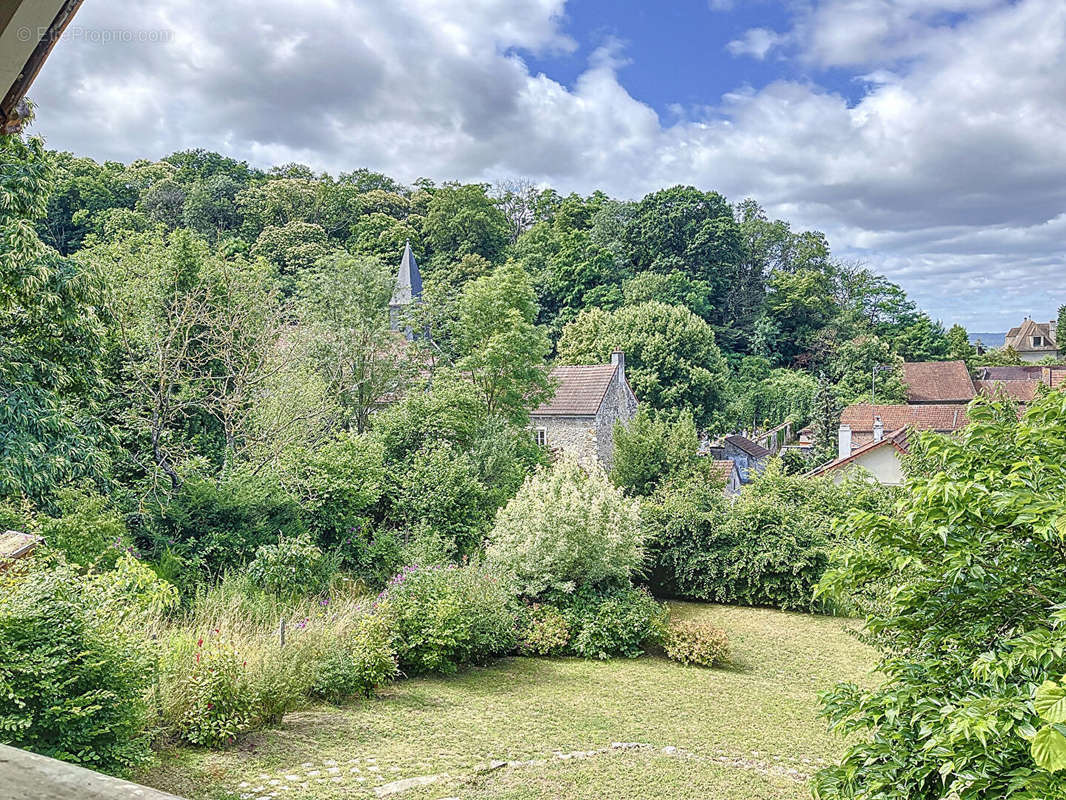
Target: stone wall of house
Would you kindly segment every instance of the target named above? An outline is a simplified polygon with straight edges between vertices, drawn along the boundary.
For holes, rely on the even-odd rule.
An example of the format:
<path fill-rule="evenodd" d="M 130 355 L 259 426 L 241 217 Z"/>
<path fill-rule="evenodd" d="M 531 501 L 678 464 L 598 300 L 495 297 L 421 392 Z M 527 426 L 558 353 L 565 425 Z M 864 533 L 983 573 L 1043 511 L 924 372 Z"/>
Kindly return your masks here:
<path fill-rule="evenodd" d="M 534 417 L 532 423 L 534 428 L 545 428 L 547 447 L 554 452 L 564 452 L 574 456 L 582 465 L 590 466 L 598 461 L 596 418 L 589 416 L 546 416 L 542 417 Z"/>
<path fill-rule="evenodd" d="M 628 423 L 637 413 L 637 400 L 626 382 L 617 372 L 610 385 L 595 421 L 597 457 L 604 469 L 610 470 L 613 464 L 613 430 L 616 422 Z"/>

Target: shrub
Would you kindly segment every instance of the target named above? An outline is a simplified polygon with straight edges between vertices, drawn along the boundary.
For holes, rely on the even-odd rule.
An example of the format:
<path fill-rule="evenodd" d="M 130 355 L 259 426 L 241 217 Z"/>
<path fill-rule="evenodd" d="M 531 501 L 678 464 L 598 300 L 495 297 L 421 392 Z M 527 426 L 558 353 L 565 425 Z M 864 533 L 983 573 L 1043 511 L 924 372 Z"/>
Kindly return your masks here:
<path fill-rule="evenodd" d="M 120 514 L 111 507 L 107 499 L 95 493 L 74 489 L 65 489 L 57 493 L 58 518 L 44 517 L 40 520 L 40 531 L 48 545 L 62 551 L 68 561 L 87 568 L 111 569 L 122 554 L 133 550 L 124 520 Z"/>
<path fill-rule="evenodd" d="M 153 658 L 146 640 L 131 626 L 121 626 L 121 608 L 95 607 L 103 613 L 95 614 L 84 584 L 69 567 L 62 566 L 32 572 L 6 583 L 0 602 L 0 742 L 104 771 L 123 772 L 148 762 L 150 755 L 147 732 L 148 708 L 144 698 L 153 678 Z"/>
<path fill-rule="evenodd" d="M 534 604 L 531 608 L 519 639 L 519 648 L 522 653 L 547 656 L 560 655 L 565 651 L 570 641 L 570 629 L 565 617 L 558 608 L 545 604 Z"/>
<path fill-rule="evenodd" d="M 483 662 L 492 656 L 510 651 L 517 644 L 516 618 L 509 607 L 510 595 L 503 583 L 477 565 L 452 567 L 408 567 L 393 578 L 378 599 L 378 605 L 394 635 L 394 645 L 401 669 L 410 673 L 451 673 L 464 664 Z"/>
<path fill-rule="evenodd" d="M 345 636 L 332 642 L 318 660 L 315 675 L 310 687 L 313 695 L 334 702 L 358 695 L 371 697 L 375 690 L 398 674 L 396 656 L 391 645 L 389 632 L 381 617 L 365 616 Z"/>
<path fill-rule="evenodd" d="M 516 590 L 526 597 L 537 598 L 549 591 L 572 592 L 576 587 L 612 582 L 628 582 L 631 573 L 640 567 L 643 557 L 643 538 L 638 505 L 610 483 L 602 470 L 597 467 L 587 471 L 573 460 L 564 459 L 550 469 L 542 469 L 526 481 L 512 500 L 498 512 L 487 555 L 490 563 L 513 581 Z"/>
<path fill-rule="evenodd" d="M 667 656 L 671 659 L 686 665 L 692 664 L 709 667 L 722 662 L 728 658 L 729 645 L 727 636 L 724 631 L 708 623 L 699 621 L 679 621 L 670 623 L 663 638 L 663 646 Z"/>
<path fill-rule="evenodd" d="M 189 743 L 210 747 L 218 747 L 234 743 L 240 735 L 251 729 L 256 719 L 257 695 L 248 674 L 247 663 L 234 648 L 220 637 L 210 639 L 200 638 L 193 648 L 184 643 L 172 653 L 172 661 L 167 666 L 167 671 L 176 677 L 167 683 L 169 694 L 164 705 L 164 718 L 169 721 L 172 732 Z"/>
<path fill-rule="evenodd" d="M 643 653 L 646 644 L 660 639 L 666 623 L 666 610 L 646 590 L 625 585 L 604 590 L 581 589 L 571 599 L 564 611 L 565 619 L 572 633 L 569 650 L 575 655 L 587 658 L 605 659 L 614 656 L 637 657 Z"/>
<path fill-rule="evenodd" d="M 263 588 L 276 594 L 294 596 L 305 594 L 315 594 L 326 588 L 334 572 L 333 566 L 318 547 L 313 544 L 308 536 L 304 534 L 293 538 L 279 537 L 276 544 L 259 546 L 255 558 L 248 567 L 248 574 L 252 581 Z"/>
<path fill-rule="evenodd" d="M 662 488 L 642 509 L 650 543 L 652 588 L 658 593 L 716 602 L 806 610 L 825 607 L 814 596 L 814 588 L 824 572 L 834 539 L 833 524 L 853 508 L 882 507 L 893 494 L 893 489 L 873 487 L 858 478 L 838 486 L 829 480 L 786 476 L 772 465 L 731 503 L 723 500 L 719 487 L 696 480 Z"/>
<path fill-rule="evenodd" d="M 221 482 L 203 478 L 190 478 L 167 504 L 156 507 L 149 522 L 154 535 L 157 552 L 171 551 L 171 555 L 194 565 L 214 577 L 228 569 L 242 567 L 253 558 L 257 548 L 275 542 L 279 534 L 296 537 L 304 530 L 298 502 L 272 480 L 242 475 L 236 475 Z"/>

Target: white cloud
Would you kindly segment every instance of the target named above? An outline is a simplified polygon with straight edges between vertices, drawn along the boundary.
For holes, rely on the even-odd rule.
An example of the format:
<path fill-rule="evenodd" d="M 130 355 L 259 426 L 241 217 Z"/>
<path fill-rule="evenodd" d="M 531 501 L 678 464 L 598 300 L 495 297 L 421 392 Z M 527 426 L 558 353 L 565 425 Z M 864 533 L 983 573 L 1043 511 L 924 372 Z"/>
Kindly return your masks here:
<path fill-rule="evenodd" d="M 54 146 L 99 158 L 158 157 L 177 149 L 202 146 L 265 165 L 295 160 L 335 172 L 366 165 L 409 181 L 421 175 L 472 180 L 521 174 L 568 191 L 601 189 L 630 198 L 678 181 L 720 190 L 735 200 L 751 195 L 798 226 L 823 228 L 840 255 L 864 257 L 914 293 L 934 315 L 980 328 L 999 329 L 1026 313 L 1047 317 L 1066 299 L 1066 219 L 1066 4 L 1055 0 L 831 0 L 801 8 L 787 33 L 789 53 L 810 67 L 858 67 L 861 96 L 853 101 L 806 81 L 779 81 L 758 89 L 739 87 L 713 107 L 672 116 L 670 124 L 628 93 L 618 78 L 624 55 L 617 42 L 606 42 L 571 88 L 529 70 L 516 51 L 569 51 L 576 45 L 564 34 L 564 0 L 395 0 L 375 3 L 350 0 L 235 0 L 206 14 L 194 0 L 166 0 L 150 5 L 125 1 L 85 4 L 76 21 L 82 28 L 174 30 L 169 44 L 105 44 L 69 39 L 59 43 L 32 92 L 39 105 L 37 129 Z M 767 35 L 743 51 L 764 57 L 773 46 Z"/>
<path fill-rule="evenodd" d="M 771 49 L 785 41 L 787 37 L 765 28 L 753 28 L 746 31 L 743 37 L 732 41 L 727 44 L 727 50 L 734 55 L 750 55 L 759 60 L 763 60 Z"/>

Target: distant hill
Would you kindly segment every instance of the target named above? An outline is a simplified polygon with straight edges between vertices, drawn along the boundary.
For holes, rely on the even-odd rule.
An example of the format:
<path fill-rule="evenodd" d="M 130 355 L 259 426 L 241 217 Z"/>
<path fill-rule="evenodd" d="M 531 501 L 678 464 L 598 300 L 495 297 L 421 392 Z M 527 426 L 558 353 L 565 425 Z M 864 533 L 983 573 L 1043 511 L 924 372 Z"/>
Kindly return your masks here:
<path fill-rule="evenodd" d="M 998 348 L 1004 346 L 1006 333 L 975 333 L 968 333 L 970 343 L 975 344 L 979 339 L 985 347 Z"/>

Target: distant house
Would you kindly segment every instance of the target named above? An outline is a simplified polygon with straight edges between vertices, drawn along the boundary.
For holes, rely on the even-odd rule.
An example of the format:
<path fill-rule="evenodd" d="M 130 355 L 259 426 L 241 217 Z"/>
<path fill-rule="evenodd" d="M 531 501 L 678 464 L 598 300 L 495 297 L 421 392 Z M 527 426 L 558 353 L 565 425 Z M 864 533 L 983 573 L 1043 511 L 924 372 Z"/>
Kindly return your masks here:
<path fill-rule="evenodd" d="M 1060 347 L 1058 340 L 1057 321 L 1053 320 L 1046 323 L 1038 323 L 1030 319 L 1026 318 L 1021 325 L 1011 329 L 1005 337 L 1005 346 L 1013 348 L 1023 361 L 1032 362 L 1040 361 L 1049 356 L 1055 359 L 1061 359 L 1066 353 L 1066 348 Z"/>
<path fill-rule="evenodd" d="M 828 475 L 837 483 L 841 482 L 849 470 L 862 469 L 869 473 L 875 481 L 883 485 L 896 486 L 903 482 L 902 456 L 908 454 L 907 443 L 908 428 L 900 428 L 884 436 L 880 439 L 871 441 L 851 451 L 848 455 L 840 457 L 812 471 L 809 476 L 817 476 Z"/>
<path fill-rule="evenodd" d="M 819 467 L 808 474 L 812 476 L 831 474 L 839 481 L 846 470 L 861 467 L 867 470 L 877 482 L 886 485 L 899 485 L 903 477 L 901 458 L 907 451 L 907 435 L 914 430 L 929 430 L 950 434 L 968 425 L 966 406 L 959 404 L 895 405 L 855 404 L 843 410 L 838 435 L 838 451 L 836 459 Z"/>
<path fill-rule="evenodd" d="M 625 376 L 624 353 L 615 351 L 610 364 L 596 365 L 561 366 L 553 369 L 550 375 L 556 383 L 555 395 L 532 412 L 531 420 L 537 443 L 555 453 L 569 453 L 585 464 L 597 463 L 609 471 L 613 462 L 613 430 L 616 422 L 627 423 L 637 414 L 637 400 Z"/>
<path fill-rule="evenodd" d="M 723 485 L 723 495 L 728 498 L 735 496 L 740 492 L 742 485 L 740 474 L 735 461 L 727 460 L 714 460 L 712 463 L 712 471 L 714 475 Z"/>
<path fill-rule="evenodd" d="M 899 405 L 882 405 L 856 404 L 846 407 L 842 413 L 838 437 L 838 458 L 850 455 L 852 451 L 868 443 L 881 440 L 886 432 L 906 428 L 950 433 L 965 427 L 968 422 L 965 405 L 959 404 Z"/>
<path fill-rule="evenodd" d="M 952 361 L 912 362 L 903 364 L 903 380 L 907 387 L 907 404 L 949 404 L 970 402 L 975 394 L 975 388 L 965 361 Z"/>
<path fill-rule="evenodd" d="M 767 460 L 772 454 L 770 450 L 743 436 L 737 435 L 729 435 L 719 442 L 711 445 L 710 452 L 716 460 L 729 460 L 735 463 L 742 483 L 748 483 L 755 475 L 760 473 L 764 470 Z"/>

